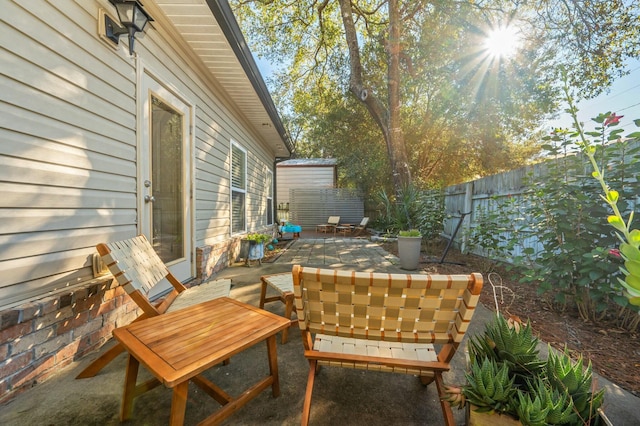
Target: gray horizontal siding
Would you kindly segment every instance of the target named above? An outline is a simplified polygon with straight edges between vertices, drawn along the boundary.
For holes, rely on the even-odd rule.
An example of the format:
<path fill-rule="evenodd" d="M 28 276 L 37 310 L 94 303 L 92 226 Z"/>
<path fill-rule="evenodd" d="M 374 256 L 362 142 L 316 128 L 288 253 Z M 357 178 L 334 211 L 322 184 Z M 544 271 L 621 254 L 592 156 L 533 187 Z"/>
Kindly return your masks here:
<path fill-rule="evenodd" d="M 358 190 L 332 188 L 328 189 L 299 189 L 290 190 L 290 221 L 296 224 L 302 225 L 303 229 L 314 230 L 317 224 L 325 224 L 330 216 L 340 216 L 340 223 L 359 224 L 363 218 L 364 214 L 364 204 L 362 195 Z"/>

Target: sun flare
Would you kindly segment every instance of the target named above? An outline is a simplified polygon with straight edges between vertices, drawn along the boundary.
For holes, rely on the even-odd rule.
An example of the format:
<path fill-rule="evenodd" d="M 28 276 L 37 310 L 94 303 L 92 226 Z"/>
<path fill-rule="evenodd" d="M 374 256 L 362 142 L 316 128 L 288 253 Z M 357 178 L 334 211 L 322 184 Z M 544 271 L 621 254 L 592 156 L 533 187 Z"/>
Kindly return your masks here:
<path fill-rule="evenodd" d="M 518 50 L 521 43 L 519 31 L 515 26 L 509 25 L 501 26 L 498 27 L 491 30 L 487 35 L 484 46 L 488 54 L 493 57 L 506 58 L 513 56 Z"/>

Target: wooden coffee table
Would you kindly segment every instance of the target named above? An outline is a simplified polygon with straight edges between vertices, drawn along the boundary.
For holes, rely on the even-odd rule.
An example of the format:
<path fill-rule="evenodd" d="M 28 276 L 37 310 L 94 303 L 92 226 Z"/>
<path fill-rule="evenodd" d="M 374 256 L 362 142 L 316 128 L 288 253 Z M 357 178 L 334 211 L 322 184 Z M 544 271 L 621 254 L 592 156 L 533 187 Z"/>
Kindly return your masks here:
<path fill-rule="evenodd" d="M 274 398 L 280 395 L 275 334 L 291 325 L 288 319 L 226 297 L 206 302 L 170 313 L 138 321 L 113 331 L 115 337 L 129 353 L 121 412 L 121 421 L 131 418 L 134 398 L 161 383 L 173 390 L 170 425 L 183 425 L 189 381 L 190 379 L 223 406 L 202 422 L 202 424 L 218 424 L 271 385 Z M 267 341 L 270 374 L 235 399 L 200 374 L 211 367 L 224 361 L 257 343 Z M 151 381 L 137 385 L 137 377 L 140 362 L 156 377 Z"/>

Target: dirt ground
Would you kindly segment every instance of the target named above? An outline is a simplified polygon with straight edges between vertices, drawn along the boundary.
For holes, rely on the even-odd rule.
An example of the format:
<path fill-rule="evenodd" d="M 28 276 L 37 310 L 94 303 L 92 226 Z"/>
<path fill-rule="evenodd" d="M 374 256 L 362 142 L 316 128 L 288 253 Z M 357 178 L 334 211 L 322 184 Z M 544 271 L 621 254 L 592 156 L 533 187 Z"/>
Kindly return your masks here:
<path fill-rule="evenodd" d="M 640 396 L 640 330 L 633 333 L 621 329 L 611 320 L 602 321 L 596 324 L 583 321 L 574 311 L 555 312 L 543 296 L 537 295 L 535 287 L 519 283 L 512 273 L 496 266 L 492 274 L 488 274 L 492 267 L 489 262 L 476 256 L 463 255 L 455 249 L 449 250 L 442 264 L 440 263 L 445 248 L 445 244 L 433 244 L 423 249 L 420 268 L 433 273 L 459 273 L 482 272 L 485 281 L 480 300 L 484 306 L 495 311 L 496 303 L 489 280 L 495 285 L 502 285 L 508 288 L 496 297 L 500 311 L 506 314 L 516 315 L 523 320 L 530 320 L 536 333 L 541 340 L 561 350 L 566 346 L 575 357 L 581 353 L 585 359 L 591 360 L 594 370 L 602 376 L 637 396 Z M 396 243 L 390 243 L 383 246 L 389 252 L 397 254 Z"/>

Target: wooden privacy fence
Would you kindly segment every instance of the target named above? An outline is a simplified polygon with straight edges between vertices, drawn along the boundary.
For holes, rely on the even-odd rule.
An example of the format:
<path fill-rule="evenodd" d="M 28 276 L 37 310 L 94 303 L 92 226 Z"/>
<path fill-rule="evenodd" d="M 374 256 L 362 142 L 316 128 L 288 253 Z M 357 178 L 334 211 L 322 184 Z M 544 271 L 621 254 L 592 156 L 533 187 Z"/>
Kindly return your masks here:
<path fill-rule="evenodd" d="M 340 223 L 347 223 L 356 224 L 360 223 L 364 215 L 364 200 L 361 192 L 353 189 L 337 188 L 296 188 L 289 191 L 289 220 L 294 223 L 302 226 L 304 230 L 310 230 L 315 229 L 315 226 L 326 222 L 329 216 L 340 216 Z"/>
<path fill-rule="evenodd" d="M 508 197 L 518 206 L 519 211 L 510 213 L 511 216 L 503 217 L 502 221 L 517 220 L 523 216 L 527 216 L 530 209 L 530 203 L 525 195 L 533 189 L 531 185 L 548 175 L 555 162 L 561 161 L 573 163 L 572 170 L 579 170 L 571 174 L 568 179 L 590 179 L 592 169 L 585 155 L 580 152 L 574 156 L 561 157 L 518 169 L 447 187 L 445 191 L 445 210 L 446 216 L 443 235 L 450 239 L 463 216 L 461 226 L 454 239 L 454 244 L 463 250 L 468 249 L 477 255 L 488 255 L 479 247 L 472 247 L 467 244 L 467 235 L 478 223 L 483 213 L 495 211 L 497 205 L 503 205 Z M 513 256 L 520 256 L 525 249 L 533 249 L 535 255 L 543 249 L 535 233 L 531 232 L 527 237 L 520 240 L 520 244 L 513 249 Z M 632 149 L 637 148 L 640 144 L 635 141 L 627 145 L 625 149 L 616 147 L 608 155 L 608 161 L 612 162 L 622 159 L 621 152 L 626 150 L 629 156 L 633 158 Z M 626 183 L 638 182 L 636 173 L 631 173 Z M 499 236 L 509 239 L 509 233 L 505 232 Z M 630 164 L 635 160 L 627 157 L 626 162 Z M 629 200 L 637 205 L 640 199 Z M 500 259 L 506 261 L 511 259 Z"/>
<path fill-rule="evenodd" d="M 454 235 L 456 228 L 462 219 L 462 224 L 455 236 L 454 243 L 462 250 L 470 249 L 474 253 L 480 255 L 487 255 L 480 247 L 467 247 L 467 234 L 476 226 L 483 212 L 490 211 L 496 207 L 490 200 L 495 199 L 499 204 L 504 198 L 511 197 L 517 198 L 523 209 L 527 209 L 525 197 L 523 195 L 528 189 L 524 182 L 526 177 L 532 174 L 536 176 L 544 175 L 547 167 L 544 162 L 534 165 L 460 184 L 450 186 L 445 189 L 445 211 L 446 215 L 443 235 L 449 239 Z M 525 242 L 525 247 L 532 247 L 538 252 L 538 242 L 534 234 Z M 517 248 L 515 255 L 520 255 L 518 251 L 525 248 Z"/>

